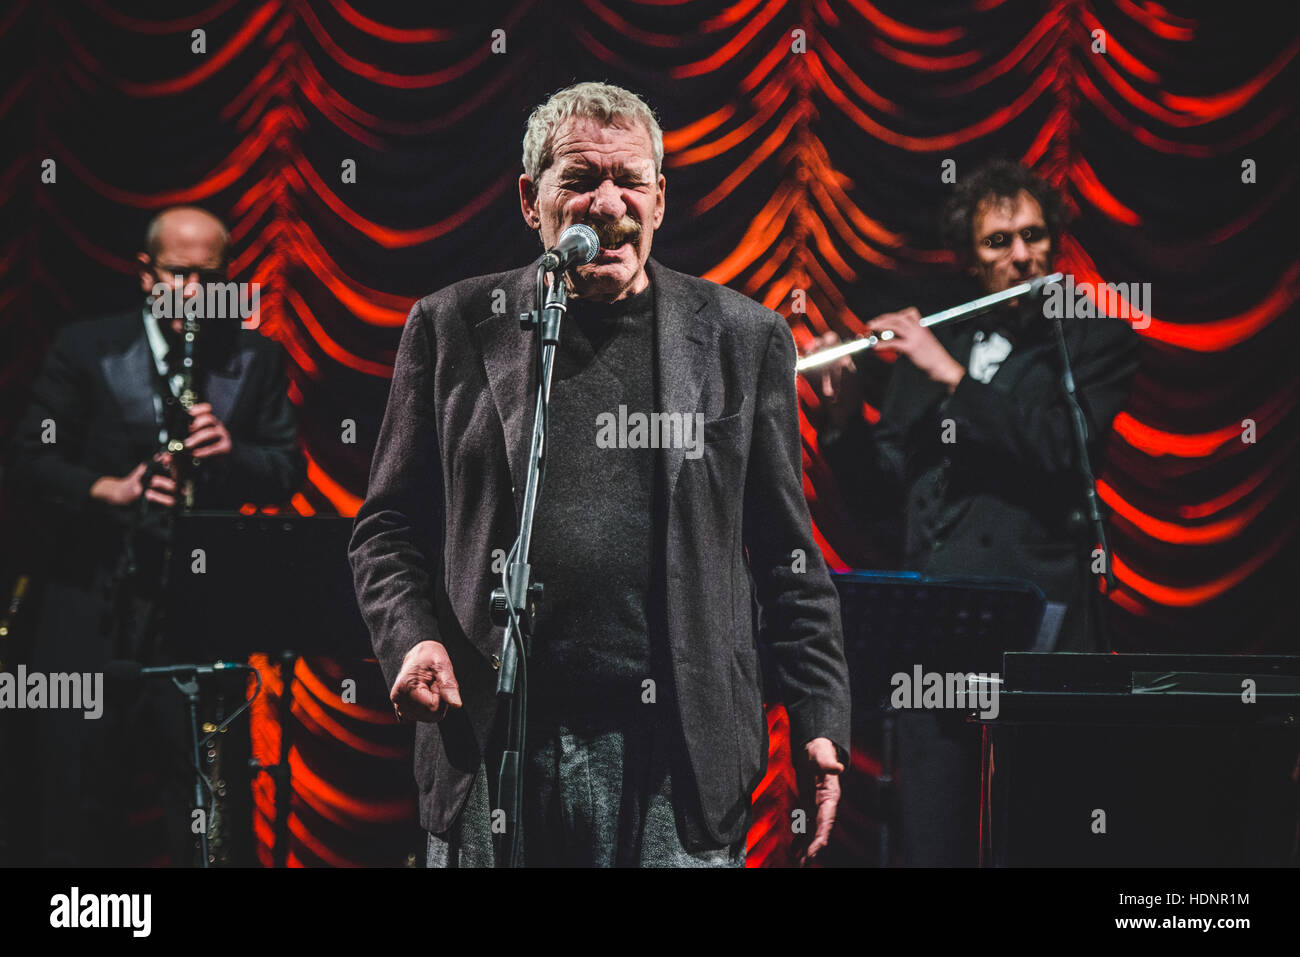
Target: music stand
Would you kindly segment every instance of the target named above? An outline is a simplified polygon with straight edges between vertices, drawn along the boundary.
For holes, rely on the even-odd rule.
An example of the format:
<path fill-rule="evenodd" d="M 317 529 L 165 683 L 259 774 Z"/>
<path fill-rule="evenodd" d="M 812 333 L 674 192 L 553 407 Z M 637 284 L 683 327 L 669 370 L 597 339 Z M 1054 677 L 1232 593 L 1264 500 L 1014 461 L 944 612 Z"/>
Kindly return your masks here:
<path fill-rule="evenodd" d="M 998 674 L 1004 652 L 1026 650 L 1049 642 L 1054 635 L 1040 635 L 1046 604 L 1040 588 L 1025 580 L 986 578 L 929 578 L 913 572 L 851 571 L 830 576 L 840 594 L 846 658 L 849 669 L 854 731 L 878 720 L 880 724 L 881 771 L 876 779 L 882 809 L 879 846 L 879 866 L 889 866 L 892 850 L 890 815 L 897 764 L 897 712 L 890 703 L 894 674 L 911 674 L 918 664 L 927 672 Z"/>
<path fill-rule="evenodd" d="M 245 660 L 253 653 L 264 652 L 279 661 L 282 686 L 279 713 L 281 728 L 279 757 L 275 765 L 259 767 L 275 781 L 274 866 L 286 865 L 289 842 L 290 778 L 288 761 L 291 723 L 290 692 L 297 658 L 304 655 L 368 659 L 373 657 L 368 631 L 357 604 L 347 551 L 353 520 L 345 517 L 190 512 L 177 517 L 174 529 L 165 629 L 174 652 L 190 661 Z"/>

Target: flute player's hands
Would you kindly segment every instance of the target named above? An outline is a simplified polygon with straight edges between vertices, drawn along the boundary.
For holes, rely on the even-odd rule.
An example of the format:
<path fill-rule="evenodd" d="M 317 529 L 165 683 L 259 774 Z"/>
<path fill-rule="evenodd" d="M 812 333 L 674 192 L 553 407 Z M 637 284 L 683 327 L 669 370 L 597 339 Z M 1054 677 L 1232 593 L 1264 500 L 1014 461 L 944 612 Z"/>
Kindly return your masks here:
<path fill-rule="evenodd" d="M 841 430 L 856 416 L 860 416 L 864 395 L 858 382 L 856 367 L 851 356 L 844 356 L 830 363 L 807 370 L 804 374 L 818 394 L 826 423 Z M 808 355 L 840 344 L 841 339 L 835 332 L 830 331 L 809 341 L 803 350 L 803 355 Z"/>
<path fill-rule="evenodd" d="M 965 374 L 965 368 L 951 356 L 930 330 L 920 324 L 921 316 L 917 309 L 909 308 L 899 312 L 883 314 L 869 321 L 866 327 L 873 333 L 878 334 L 887 330 L 893 333 L 893 337 L 880 343 L 876 348 L 883 350 L 892 350 L 905 357 L 919 370 L 932 380 L 945 386 L 950 395 Z"/>

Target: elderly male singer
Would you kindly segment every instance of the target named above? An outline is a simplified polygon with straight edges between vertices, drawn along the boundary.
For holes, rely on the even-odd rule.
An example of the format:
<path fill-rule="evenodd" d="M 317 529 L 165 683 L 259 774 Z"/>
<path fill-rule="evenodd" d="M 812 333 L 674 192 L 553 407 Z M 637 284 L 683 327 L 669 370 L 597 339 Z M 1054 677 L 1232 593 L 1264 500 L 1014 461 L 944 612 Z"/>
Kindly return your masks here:
<path fill-rule="evenodd" d="M 524 220 L 549 249 L 572 224 L 588 224 L 600 237 L 600 255 L 564 275 L 572 297 L 562 326 L 552 386 L 547 460 L 531 550 L 534 580 L 545 584 L 544 602 L 528 650 L 528 741 L 524 759 L 523 860 L 527 866 L 734 866 L 743 864 L 752 790 L 762 778 L 768 749 L 757 643 L 766 644 L 789 715 L 793 756 L 816 797 L 803 848 L 805 860 L 826 845 L 848 748 L 849 702 L 837 598 L 812 534 L 802 487 L 792 336 L 783 318 L 729 289 L 667 269 L 649 258 L 666 207 L 661 128 L 643 100 L 619 87 L 585 82 L 559 92 L 531 114 L 524 141 L 520 197 Z M 358 595 L 399 719 L 417 721 L 415 768 L 430 866 L 491 866 L 500 724 L 495 685 L 503 629 L 491 625 L 487 599 L 517 533 L 535 394 L 533 332 L 521 329 L 518 313 L 532 308 L 535 265 L 465 280 L 417 302 L 404 329 L 365 503 L 358 514 L 350 551 Z M 634 424 L 655 413 L 677 413 L 686 425 L 666 449 Z M 751 595 L 758 599 L 758 628 L 753 629 Z"/>

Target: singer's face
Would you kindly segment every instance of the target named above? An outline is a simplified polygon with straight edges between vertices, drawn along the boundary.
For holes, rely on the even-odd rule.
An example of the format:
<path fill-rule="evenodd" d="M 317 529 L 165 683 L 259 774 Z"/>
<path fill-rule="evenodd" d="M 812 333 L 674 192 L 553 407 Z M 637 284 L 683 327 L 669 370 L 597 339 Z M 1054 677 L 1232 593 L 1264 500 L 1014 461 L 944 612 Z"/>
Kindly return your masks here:
<path fill-rule="evenodd" d="M 177 209 L 164 214 L 160 224 L 157 249 L 152 256 L 143 252 L 138 255 L 142 291 L 151 295 L 158 282 L 171 287 L 183 285 L 182 297 L 187 300 L 200 293 L 200 283 L 223 281 L 226 276 L 225 249 L 220 222 L 208 214 L 192 209 Z M 172 331 L 179 336 L 183 333 L 184 318 L 174 318 L 171 323 Z"/>
<path fill-rule="evenodd" d="M 1022 191 L 1014 198 L 989 196 L 976 207 L 972 224 L 974 259 L 970 270 L 987 293 L 999 292 L 1019 283 L 1048 274 L 1052 252 L 1050 235 L 1039 203 L 1026 191 Z"/>
<path fill-rule="evenodd" d="M 641 123 L 606 126 L 587 118 L 571 118 L 558 129 L 553 142 L 553 160 L 535 185 L 526 173 L 519 180 L 521 207 L 528 226 L 539 231 L 544 248 L 554 247 L 564 229 L 579 223 L 591 226 L 600 237 L 602 251 L 592 263 L 570 270 L 574 294 L 582 298 L 611 302 L 642 291 L 649 282 L 644 267 L 650 254 L 653 234 L 662 222 L 665 206 L 665 177 L 656 174 L 650 133 Z"/>

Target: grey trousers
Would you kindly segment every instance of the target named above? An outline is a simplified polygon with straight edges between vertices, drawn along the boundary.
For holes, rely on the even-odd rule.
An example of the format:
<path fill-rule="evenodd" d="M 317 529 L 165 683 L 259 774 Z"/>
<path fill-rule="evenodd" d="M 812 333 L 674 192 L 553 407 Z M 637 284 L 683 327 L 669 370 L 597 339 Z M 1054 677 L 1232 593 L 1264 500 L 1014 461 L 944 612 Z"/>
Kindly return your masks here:
<path fill-rule="evenodd" d="M 698 799 L 689 779 L 673 793 L 674 735 L 659 715 L 650 716 L 656 706 L 647 706 L 646 720 L 613 728 L 530 721 L 525 765 L 522 843 L 525 867 L 744 867 L 745 839 L 731 846 L 716 845 L 700 838 Z M 466 806 L 448 834 L 428 836 L 427 867 L 494 867 L 493 813 L 487 769 L 479 767 Z M 496 815 L 499 829 L 504 815 Z"/>

